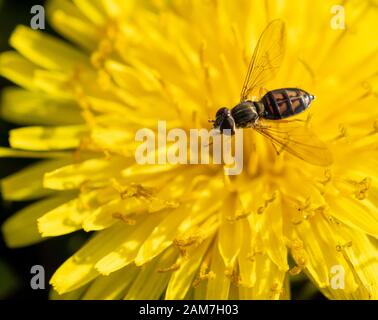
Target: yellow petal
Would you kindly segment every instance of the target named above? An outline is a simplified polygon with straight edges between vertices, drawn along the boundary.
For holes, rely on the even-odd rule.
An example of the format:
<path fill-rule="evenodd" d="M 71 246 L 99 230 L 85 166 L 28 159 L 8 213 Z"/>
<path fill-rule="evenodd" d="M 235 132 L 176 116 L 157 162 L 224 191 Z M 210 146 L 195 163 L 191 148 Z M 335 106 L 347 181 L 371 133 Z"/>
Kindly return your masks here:
<path fill-rule="evenodd" d="M 104 8 L 102 4 L 102 1 L 98 0 L 73 0 L 74 3 L 81 12 L 90 20 L 95 24 L 99 25 L 103 25 L 106 21 L 106 19 L 104 13 Z"/>
<path fill-rule="evenodd" d="M 78 106 L 74 101 L 55 99 L 45 94 L 27 91 L 19 88 L 10 87 L 2 90 L 1 107 L 1 115 L 4 120 L 24 125 L 46 125 L 50 126 L 59 125 L 64 125 L 79 124 L 83 122 Z"/>
<path fill-rule="evenodd" d="M 213 246 L 212 258 L 211 263 L 210 271 L 214 273 L 216 277 L 211 277 L 208 279 L 207 288 L 206 299 L 213 300 L 225 300 L 228 298 L 230 285 L 230 278 L 231 274 L 225 275 L 230 272 L 227 268 L 222 257 L 219 252 L 218 246 Z"/>
<path fill-rule="evenodd" d="M 1 182 L 2 195 L 5 200 L 19 201 L 23 200 L 25 201 L 40 198 L 47 195 L 52 194 L 51 190 L 43 189 L 42 180 L 44 173 L 66 165 L 72 161 L 69 159 L 61 159 L 59 160 L 49 160 L 41 161 L 5 178 Z"/>
<path fill-rule="evenodd" d="M 122 129 L 97 128 L 92 131 L 91 136 L 94 142 L 102 147 L 107 150 L 115 152 L 118 152 L 127 157 L 131 157 L 135 155 L 135 150 L 138 145 L 135 141 L 134 136 L 135 138 L 135 133 Z"/>
<path fill-rule="evenodd" d="M 246 287 L 242 285 L 239 287 L 239 291 L 240 299 L 265 300 L 275 300 L 279 299 L 283 291 L 285 272 L 279 270 L 276 264 L 265 254 L 258 253 L 254 256 L 253 261 L 253 272 L 255 273 L 255 277 L 256 281 L 253 287 Z"/>
<path fill-rule="evenodd" d="M 285 278 L 284 283 L 280 297 L 280 300 L 290 300 L 291 298 L 291 293 L 290 278 L 288 274 L 286 274 Z"/>
<path fill-rule="evenodd" d="M 119 238 L 122 237 L 127 228 L 124 224 L 120 223 L 108 229 L 98 233 L 91 239 L 77 252 L 74 255 L 64 262 L 54 274 L 50 281 L 50 283 L 59 294 L 61 294 L 80 288 L 100 275 L 94 268 L 95 263 L 119 245 Z"/>
<path fill-rule="evenodd" d="M 361 232 L 342 225 L 336 225 L 335 227 L 336 237 L 339 238 L 339 253 L 349 267 L 344 272 L 353 274 L 355 280 L 358 286 L 356 290 L 351 289 L 347 282 L 345 284 L 346 289 L 335 288 L 329 287 L 324 290 L 325 295 L 332 299 L 349 299 L 356 300 L 367 299 L 378 300 L 378 249 L 365 234 Z"/>
<path fill-rule="evenodd" d="M 315 215 L 308 220 L 310 221 L 304 221 L 295 227 L 299 237 L 304 243 L 297 242 L 294 247 L 299 248 L 302 244 L 306 254 L 299 258 L 295 256 L 295 248 L 292 248 L 292 256 L 294 252 L 294 260 L 300 265 L 305 266 L 306 270 L 310 275 L 316 284 L 321 288 L 325 288 L 331 286 L 332 271 L 334 266 L 341 266 L 345 271 L 345 292 L 354 292 L 358 285 L 348 264 L 338 250 L 338 246 L 348 243 L 351 239 L 346 239 L 342 240 L 339 233 L 335 227 L 321 215 Z"/>
<path fill-rule="evenodd" d="M 87 231 L 100 230 L 104 229 L 110 226 L 117 221 L 117 217 L 122 219 L 127 218 L 127 216 L 136 212 L 141 212 L 148 208 L 148 201 L 144 199 L 134 197 L 127 199 L 123 200 L 119 198 L 115 199 L 104 205 L 99 207 L 92 212 L 86 218 L 83 223 L 83 229 Z"/>
<path fill-rule="evenodd" d="M 108 176 L 115 176 L 118 171 L 129 163 L 127 161 L 121 158 L 114 158 L 108 159 L 92 159 L 85 161 L 82 163 L 66 166 L 57 170 L 46 173 L 44 180 L 44 186 L 47 188 L 59 190 L 72 189 L 78 189 L 84 182 L 91 181 L 101 181 L 102 179 L 106 180 L 106 185 L 108 185 Z"/>
<path fill-rule="evenodd" d="M 188 299 L 193 300 L 204 300 L 206 299 L 207 289 L 207 280 L 203 280 L 205 281 L 202 281 L 194 288 L 193 289 L 192 297 Z M 188 295 L 190 292 L 189 290 Z"/>
<path fill-rule="evenodd" d="M 332 251 L 333 255 L 333 260 L 329 260 L 327 257 L 329 254 L 327 250 L 329 250 L 325 241 L 320 242 L 316 235 L 313 231 L 310 225 L 306 220 L 296 227 L 297 232 L 300 240 L 294 239 L 295 243 L 291 249 L 291 254 L 299 267 L 305 266 L 315 283 L 320 287 L 327 287 L 329 283 L 330 263 L 337 264 L 336 251 L 335 246 Z"/>
<path fill-rule="evenodd" d="M 101 0 L 102 4 L 102 5 L 105 9 L 105 12 L 111 17 L 116 18 L 114 17 L 124 16 L 129 13 L 132 12 L 132 9 L 135 9 L 136 5 L 134 4 L 137 3 L 133 0 L 127 1 L 128 2 L 117 0 Z"/>
<path fill-rule="evenodd" d="M 19 52 L 37 65 L 47 69 L 56 70 L 62 70 L 66 71 L 72 69 L 76 66 L 89 67 L 88 58 L 77 50 L 62 41 L 43 32 L 38 31 L 19 25 L 12 34 L 10 40 L 10 44 Z"/>
<path fill-rule="evenodd" d="M 52 300 L 76 300 L 80 299 L 85 292 L 87 288 L 87 286 L 84 286 L 82 287 L 70 292 L 62 294 L 60 294 L 56 291 L 53 289 L 50 290 L 49 295 L 49 299 Z"/>
<path fill-rule="evenodd" d="M 108 276 L 100 276 L 95 279 L 90 285 L 88 289 L 80 299 L 87 300 L 115 300 L 120 299 L 124 296 L 125 292 L 131 283 L 134 281 L 138 274 L 139 270 L 134 265 L 130 265 Z"/>
<path fill-rule="evenodd" d="M 86 126 L 63 126 L 61 127 L 28 127 L 11 130 L 10 135 L 10 143 L 13 148 L 28 150 L 36 150 L 40 151 L 57 150 L 73 149 L 78 147 L 82 138 L 87 130 Z"/>
<path fill-rule="evenodd" d="M 169 281 L 165 296 L 165 299 L 170 300 L 179 300 L 184 298 L 190 287 L 196 275 L 196 273 L 201 263 L 203 257 L 211 241 L 211 238 L 204 241 L 200 245 L 189 252 L 187 258 L 182 258 L 179 269 L 174 271 Z"/>
<path fill-rule="evenodd" d="M 287 271 L 289 267 L 287 261 L 287 250 L 284 238 L 283 231 L 283 212 L 281 206 L 281 197 L 279 193 L 276 193 L 273 201 L 268 204 L 263 213 L 263 223 L 260 230 L 260 233 L 268 255 L 277 265 L 282 271 Z"/>
<path fill-rule="evenodd" d="M 239 220 L 235 222 L 226 222 L 222 223 L 219 229 L 219 239 L 218 244 L 219 250 L 224 261 L 227 267 L 228 268 L 232 268 L 240 251 L 241 243 L 242 239 L 241 234 L 241 225 Z"/>
<path fill-rule="evenodd" d="M 37 219 L 47 212 L 72 198 L 72 195 L 65 195 L 57 196 L 39 201 L 17 212 L 7 219 L 2 226 L 2 230 L 6 244 L 9 247 L 15 248 L 34 244 L 43 240 L 37 228 Z"/>
<path fill-rule="evenodd" d="M 125 266 L 134 261 L 140 247 L 153 229 L 157 222 L 162 218 L 162 214 L 157 213 L 150 216 L 144 217 L 137 221 L 135 226 L 128 226 L 128 232 L 123 235 L 118 246 L 112 251 L 97 262 L 95 266 L 98 271 L 102 274 L 107 275 Z"/>
<path fill-rule="evenodd" d="M 66 100 L 70 100 L 76 97 L 73 93 L 74 86 L 72 84 L 73 81 L 77 81 L 74 79 L 72 74 L 67 74 L 63 72 L 59 71 L 53 71 L 39 70 L 39 69 L 34 71 L 33 78 L 31 79 L 38 89 L 48 94 L 52 97 L 57 99 Z"/>
<path fill-rule="evenodd" d="M 128 178 L 132 178 L 137 177 L 143 175 L 143 176 L 147 176 L 153 174 L 157 174 L 165 172 L 168 172 L 177 168 L 177 165 L 165 164 L 167 165 L 143 165 L 135 164 L 122 171 L 122 176 Z"/>
<path fill-rule="evenodd" d="M 231 205 L 231 200 L 226 201 L 221 209 L 221 213 L 223 221 L 220 226 L 219 231 L 219 235 L 218 246 L 220 254 L 222 257 L 227 268 L 231 270 L 235 262 L 240 251 L 241 246 L 242 242 L 242 235 L 241 231 L 242 225 L 240 220 L 232 220 L 235 215 L 235 208 Z"/>
<path fill-rule="evenodd" d="M 46 13 L 49 21 L 55 30 L 79 46 L 89 51 L 95 50 L 98 39 L 98 31 L 85 17 L 72 2 L 70 2 L 63 0 L 53 0 L 47 2 L 46 9 Z"/>
<path fill-rule="evenodd" d="M 90 213 L 90 209 L 83 205 L 83 201 L 85 196 L 69 201 L 58 207 L 46 213 L 38 219 L 38 229 L 43 237 L 56 236 L 67 234 L 75 231 L 81 229 L 82 223 L 86 216 Z M 92 194 L 92 198 L 96 196 L 96 194 Z M 91 196 L 87 196 L 88 198 Z"/>
<path fill-rule="evenodd" d="M 116 193 L 111 187 L 106 188 L 86 191 L 81 192 L 78 197 L 58 207 L 42 216 L 38 221 L 38 227 L 43 236 L 56 236 L 66 234 L 81 229 L 86 219 L 96 208 L 100 207 L 100 208 L 108 203 Z"/>
<path fill-rule="evenodd" d="M 140 271 L 133 284 L 128 291 L 124 299 L 129 300 L 157 300 L 161 298 L 170 278 L 171 274 L 169 271 L 163 272 L 159 272 L 159 269 L 166 268 L 172 266 L 176 260 L 178 256 L 178 250 L 173 247 L 169 247 L 167 250 L 150 262 Z"/>
<path fill-rule="evenodd" d="M 238 261 L 240 276 L 240 280 L 241 284 L 245 287 L 251 287 L 255 285 L 257 275 L 255 269 L 256 264 L 253 261 L 253 257 L 254 252 L 252 250 L 252 243 L 253 241 L 251 233 L 251 229 L 248 222 L 246 220 L 242 220 L 242 230 L 243 235 L 244 235 L 240 253 L 238 257 Z"/>
<path fill-rule="evenodd" d="M 353 231 L 348 228 L 348 231 L 351 232 L 350 236 L 353 240 L 352 246 L 346 248 L 346 253 L 350 261 L 360 280 L 358 281 L 361 292 L 361 296 L 374 300 L 378 300 L 378 248 L 374 247 L 368 237 L 360 232 Z"/>
<path fill-rule="evenodd" d="M 375 206 L 361 200 L 353 199 L 349 197 L 339 196 L 330 196 L 326 197 L 330 209 L 330 214 L 344 223 L 350 226 L 375 237 L 378 237 L 378 218 L 376 214 L 377 210 Z"/>
<path fill-rule="evenodd" d="M 168 214 L 168 216 L 159 224 L 155 227 L 151 234 L 143 244 L 139 250 L 134 262 L 138 265 L 142 265 L 144 264 L 158 255 L 171 245 L 175 236 L 177 233 L 177 229 L 179 225 L 182 221 L 184 217 L 187 213 L 187 211 L 180 208 Z"/>
<path fill-rule="evenodd" d="M 38 86 L 32 81 L 34 73 L 37 69 L 37 66 L 33 64 L 18 53 L 12 51 L 10 52 L 5 52 L 0 55 L 0 74 L 6 78 L 26 89 L 34 91 L 38 90 Z"/>
<path fill-rule="evenodd" d="M 72 159 L 73 155 L 69 152 L 35 152 L 31 151 L 17 150 L 9 148 L 0 147 L 0 157 L 7 158 L 21 158 L 40 159 L 61 158 L 67 158 Z"/>

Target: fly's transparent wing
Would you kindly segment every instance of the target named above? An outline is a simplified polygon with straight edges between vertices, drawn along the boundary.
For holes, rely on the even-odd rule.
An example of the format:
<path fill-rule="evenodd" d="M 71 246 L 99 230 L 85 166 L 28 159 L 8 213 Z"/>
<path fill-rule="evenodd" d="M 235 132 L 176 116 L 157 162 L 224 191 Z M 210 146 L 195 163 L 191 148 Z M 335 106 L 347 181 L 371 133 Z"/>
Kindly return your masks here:
<path fill-rule="evenodd" d="M 263 122 L 262 121 L 253 128 L 265 137 L 269 139 L 275 147 L 278 153 L 286 151 L 299 158 L 309 163 L 320 166 L 328 166 L 332 164 L 333 160 L 331 153 L 324 142 L 320 140 L 310 128 L 302 122 L 298 121 L 289 121 L 273 123 L 267 121 Z"/>
<path fill-rule="evenodd" d="M 285 26 L 282 20 L 277 19 L 270 22 L 261 35 L 259 39 L 250 62 L 241 93 L 241 101 L 248 100 L 249 97 L 254 94 L 255 89 L 258 89 L 275 76 L 278 71 L 284 56 L 285 42 L 286 41 Z"/>

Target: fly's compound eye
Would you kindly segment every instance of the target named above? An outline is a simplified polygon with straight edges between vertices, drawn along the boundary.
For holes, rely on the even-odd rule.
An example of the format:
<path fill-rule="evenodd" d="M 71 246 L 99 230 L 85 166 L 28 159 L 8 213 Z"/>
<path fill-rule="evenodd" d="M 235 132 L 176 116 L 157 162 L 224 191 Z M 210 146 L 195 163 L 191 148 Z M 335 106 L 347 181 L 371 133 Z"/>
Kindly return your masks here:
<path fill-rule="evenodd" d="M 219 109 L 216 113 L 216 118 L 223 116 L 227 116 L 229 113 L 229 109 L 225 107 L 223 107 Z"/>
<path fill-rule="evenodd" d="M 222 123 L 225 118 L 229 117 L 230 113 L 229 109 L 225 107 L 221 108 L 216 112 L 216 118 L 214 124 L 214 128 L 220 127 Z"/>
<path fill-rule="evenodd" d="M 235 122 L 233 118 L 229 116 L 226 116 L 222 121 L 219 128 L 222 134 L 229 135 L 233 135 L 235 132 Z"/>

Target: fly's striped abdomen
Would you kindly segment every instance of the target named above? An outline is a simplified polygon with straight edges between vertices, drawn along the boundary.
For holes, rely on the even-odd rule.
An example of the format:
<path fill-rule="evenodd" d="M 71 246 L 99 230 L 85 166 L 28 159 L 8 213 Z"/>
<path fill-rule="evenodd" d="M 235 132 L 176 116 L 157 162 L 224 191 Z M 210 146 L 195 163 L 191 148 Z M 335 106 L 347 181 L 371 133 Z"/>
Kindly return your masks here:
<path fill-rule="evenodd" d="M 260 101 L 264 104 L 265 110 L 263 117 L 267 119 L 276 120 L 290 117 L 299 113 L 303 111 L 308 108 L 314 98 L 314 96 L 308 93 L 303 90 L 295 88 L 284 88 L 270 91 L 266 94 L 264 96 Z"/>

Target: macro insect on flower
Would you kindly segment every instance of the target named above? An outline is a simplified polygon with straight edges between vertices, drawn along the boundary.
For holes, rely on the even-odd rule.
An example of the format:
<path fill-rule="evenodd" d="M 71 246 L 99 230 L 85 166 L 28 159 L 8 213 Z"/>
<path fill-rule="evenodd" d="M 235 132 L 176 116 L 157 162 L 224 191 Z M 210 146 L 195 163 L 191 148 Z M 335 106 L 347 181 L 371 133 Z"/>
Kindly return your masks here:
<path fill-rule="evenodd" d="M 2 179 L 2 197 L 8 201 L 36 200 L 10 217 L 1 227 L 7 246 L 16 248 L 82 230 L 90 233 L 90 239 L 58 268 L 50 280 L 53 298 L 88 299 L 290 299 L 290 284 L 305 276 L 329 299 L 378 299 L 377 136 L 377 85 L 378 45 L 372 38 L 378 19 L 374 1 L 345 1 L 346 30 L 332 29 L 330 7 L 335 1 L 281 0 L 200 1 L 50 0 L 46 8 L 49 23 L 66 41 L 21 25 L 16 28 L 9 41 L 14 50 L 0 54 L 0 74 L 18 85 L 2 90 L 2 119 L 25 126 L 10 130 L 10 148 L 0 148 L 0 156 L 42 158 L 39 162 Z M 222 106 L 234 106 L 243 87 L 242 103 L 251 100 L 254 107 L 265 95 L 264 87 L 273 94 L 280 110 L 271 110 L 277 117 L 288 102 L 308 107 L 309 101 L 278 96 L 294 93 L 290 90 L 275 92 L 274 88 L 303 88 L 306 92 L 293 91 L 302 99 L 313 99 L 309 93 L 316 95 L 310 109 L 291 119 L 260 119 L 249 129 L 243 129 L 243 171 L 240 175 L 226 176 L 221 165 L 139 164 L 135 162 L 135 132 L 142 128 L 155 129 L 159 120 L 165 120 L 167 130 L 178 127 L 185 131 L 210 127 L 208 122 Z M 233 128 L 232 121 L 241 122 L 235 110 L 214 119 L 220 128 Z M 273 55 L 283 49 L 283 24 L 287 34 L 285 53 L 279 71 Z M 334 270 L 343 270 L 342 285 L 334 286 Z M 256 53 L 252 68 L 248 68 L 255 47 L 267 54 Z M 243 86 L 246 69 L 252 71 L 247 84 Z"/>
<path fill-rule="evenodd" d="M 283 21 L 275 20 L 268 25 L 261 35 L 248 68 L 247 75 L 242 88 L 240 103 L 230 110 L 224 107 L 217 111 L 213 127 L 218 129 L 223 133 L 229 130 L 229 134 L 233 135 L 236 128 L 253 128 L 272 141 L 273 145 L 277 145 L 279 150 L 283 149 L 311 163 L 326 166 L 332 164 L 332 156 L 327 148 L 306 126 L 299 124 L 300 120 L 280 121 L 281 128 L 272 125 L 261 123 L 261 119 L 281 120 L 300 113 L 307 109 L 314 97 L 301 89 L 291 88 L 277 89 L 266 93 L 259 102 L 248 100 L 249 96 L 271 78 L 279 69 L 283 56 L 285 37 L 285 31 Z"/>

